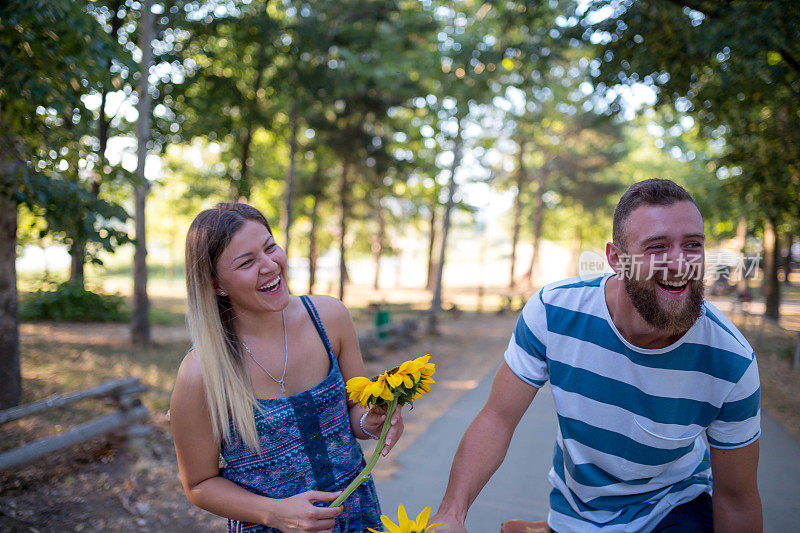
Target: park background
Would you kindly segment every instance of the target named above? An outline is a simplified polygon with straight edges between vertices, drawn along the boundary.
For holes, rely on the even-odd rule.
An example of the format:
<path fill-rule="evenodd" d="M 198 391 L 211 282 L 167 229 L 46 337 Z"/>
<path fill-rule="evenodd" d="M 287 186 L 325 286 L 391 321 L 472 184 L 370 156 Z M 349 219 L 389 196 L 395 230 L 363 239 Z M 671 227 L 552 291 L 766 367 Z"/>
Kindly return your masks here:
<path fill-rule="evenodd" d="M 343 1 L 172 0 L 7 1 L 0 8 L 0 409 L 130 376 L 142 378 L 151 431 L 139 447 L 113 437 L 94 439 L 37 463 L 4 471 L 0 483 L 0 526 L 23 530 L 116 529 L 206 525 L 206 514 L 189 508 L 176 483 L 166 412 L 175 371 L 189 344 L 184 325 L 183 239 L 193 215 L 219 201 L 247 201 L 264 212 L 289 255 L 292 292 L 340 296 L 351 309 L 375 372 L 411 355 L 441 352 L 443 372 L 463 366 L 482 376 L 499 360 L 501 348 L 482 354 L 481 334 L 509 336 L 516 310 L 541 284 L 581 273 L 581 251 L 603 252 L 617 198 L 631 182 L 653 177 L 673 179 L 691 191 L 705 217 L 708 256 L 734 275 L 747 256 L 761 258 L 750 279 L 707 285 L 715 303 L 741 327 L 760 355 L 765 409 L 800 439 L 797 359 L 800 241 L 800 5 L 790 0 L 748 2 L 739 0 Z M 0 426 L 0 452 L 58 433 L 114 410 L 103 402 L 88 402 Z M 409 442 L 476 380 L 458 375 L 447 395 L 410 425 Z M 373 334 L 378 313 L 398 323 L 410 318 L 416 327 L 389 344 Z M 85 500 L 87 489 L 101 485 L 117 497 L 117 507 Z"/>

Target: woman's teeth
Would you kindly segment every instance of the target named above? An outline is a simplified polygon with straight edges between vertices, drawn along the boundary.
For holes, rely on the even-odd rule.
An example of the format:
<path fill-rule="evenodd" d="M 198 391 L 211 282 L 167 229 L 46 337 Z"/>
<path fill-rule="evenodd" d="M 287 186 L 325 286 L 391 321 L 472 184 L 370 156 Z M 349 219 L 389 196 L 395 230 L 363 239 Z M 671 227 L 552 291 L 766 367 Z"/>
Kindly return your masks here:
<path fill-rule="evenodd" d="M 273 280 L 272 281 L 265 284 L 258 288 L 259 292 L 260 291 L 268 292 L 273 290 L 277 287 L 281 280 L 280 275 Z"/>

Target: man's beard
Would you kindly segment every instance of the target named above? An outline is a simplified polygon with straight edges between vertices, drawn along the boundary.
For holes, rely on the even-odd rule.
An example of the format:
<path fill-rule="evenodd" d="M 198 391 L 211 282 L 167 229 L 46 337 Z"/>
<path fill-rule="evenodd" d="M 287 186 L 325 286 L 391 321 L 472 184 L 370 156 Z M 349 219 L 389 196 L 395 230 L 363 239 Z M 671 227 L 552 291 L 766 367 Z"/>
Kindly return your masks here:
<path fill-rule="evenodd" d="M 674 335 L 684 334 L 694 324 L 701 314 L 704 291 L 703 279 L 690 279 L 687 283 L 688 296 L 684 303 L 664 306 L 659 299 L 656 292 L 658 288 L 655 279 L 641 281 L 626 277 L 624 283 L 625 289 L 635 308 L 648 324 L 669 334 Z"/>

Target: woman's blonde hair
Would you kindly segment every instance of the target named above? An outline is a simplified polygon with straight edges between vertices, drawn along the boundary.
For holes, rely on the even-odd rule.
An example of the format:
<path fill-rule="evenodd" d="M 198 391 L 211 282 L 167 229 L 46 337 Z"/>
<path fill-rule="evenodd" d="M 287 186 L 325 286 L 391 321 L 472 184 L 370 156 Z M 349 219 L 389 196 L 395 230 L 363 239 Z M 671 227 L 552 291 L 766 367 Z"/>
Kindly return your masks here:
<path fill-rule="evenodd" d="M 271 232 L 270 226 L 262 213 L 249 205 L 238 203 L 219 203 L 212 209 L 204 210 L 196 216 L 187 233 L 185 252 L 186 278 L 188 298 L 187 321 L 197 360 L 201 368 L 208 407 L 215 438 L 218 442 L 239 439 L 252 450 L 260 452 L 260 444 L 254 420 L 254 407 L 258 407 L 244 364 L 244 355 L 233 325 L 233 312 L 228 296 L 218 296 L 215 291 L 216 263 L 235 233 L 250 219 L 262 224 Z M 231 420 L 235 434 L 231 432 Z"/>

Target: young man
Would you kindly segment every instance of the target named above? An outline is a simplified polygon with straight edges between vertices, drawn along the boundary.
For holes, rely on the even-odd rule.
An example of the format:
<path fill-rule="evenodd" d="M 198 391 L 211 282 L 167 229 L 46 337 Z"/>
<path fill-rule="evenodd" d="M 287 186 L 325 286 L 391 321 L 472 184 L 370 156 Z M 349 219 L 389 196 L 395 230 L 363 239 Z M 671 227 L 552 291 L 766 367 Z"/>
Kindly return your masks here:
<path fill-rule="evenodd" d="M 688 192 L 671 181 L 652 179 L 631 185 L 614 210 L 613 242 L 606 245 L 607 260 L 617 275 L 585 281 L 575 278 L 543 287 L 528 302 L 521 313 L 486 404 L 466 431 L 455 456 L 446 493 L 433 522 L 443 522 L 446 533 L 462 533 L 468 508 L 503 460 L 515 428 L 537 392 L 549 379 L 558 416 L 558 430 L 552 468 L 548 476 L 552 486 L 548 524 L 556 532 L 625 531 L 678 531 L 757 532 L 762 530 L 761 504 L 756 481 L 760 427 L 760 387 L 754 351 L 733 325 L 714 307 L 703 300 L 704 236 L 702 216 Z"/>

